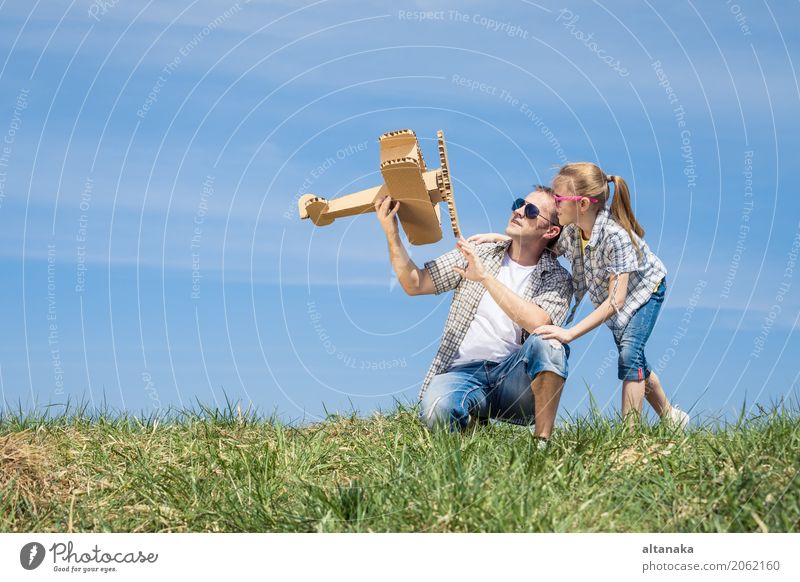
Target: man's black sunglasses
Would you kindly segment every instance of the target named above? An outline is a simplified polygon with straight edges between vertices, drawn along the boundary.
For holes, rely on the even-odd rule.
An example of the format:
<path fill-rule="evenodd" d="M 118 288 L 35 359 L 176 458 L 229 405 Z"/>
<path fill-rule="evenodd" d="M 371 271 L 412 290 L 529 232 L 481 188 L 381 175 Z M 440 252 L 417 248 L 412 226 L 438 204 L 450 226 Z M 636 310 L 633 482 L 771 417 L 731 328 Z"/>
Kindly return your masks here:
<path fill-rule="evenodd" d="M 534 219 L 538 216 L 540 216 L 549 222 L 552 226 L 561 226 L 557 223 L 553 222 L 541 215 L 540 209 L 535 204 L 526 202 L 523 198 L 517 198 L 512 204 L 512 212 L 524 207 L 525 216 L 530 219 Z"/>

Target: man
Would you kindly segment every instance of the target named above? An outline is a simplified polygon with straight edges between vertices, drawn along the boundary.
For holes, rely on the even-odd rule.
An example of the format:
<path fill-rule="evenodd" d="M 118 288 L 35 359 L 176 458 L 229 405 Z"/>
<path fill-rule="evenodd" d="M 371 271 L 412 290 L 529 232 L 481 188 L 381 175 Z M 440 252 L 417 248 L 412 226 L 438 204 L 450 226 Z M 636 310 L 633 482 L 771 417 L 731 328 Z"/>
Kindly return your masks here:
<path fill-rule="evenodd" d="M 566 318 L 572 295 L 571 277 L 549 250 L 560 234 L 555 205 L 548 187 L 539 186 L 524 199 L 516 201 L 506 228 L 509 241 L 474 246 L 463 239 L 457 242 L 457 248 L 420 268 L 412 261 L 400 240 L 396 216 L 400 203 L 387 197 L 375 203 L 376 213 L 387 237 L 392 266 L 403 289 L 410 295 L 436 294 L 455 291 L 440 346 L 421 388 L 421 420 L 430 428 L 442 425 L 459 430 L 465 429 L 471 420 L 479 421 L 494 418 L 525 425 L 535 424 L 534 434 L 544 440 L 550 437 L 567 371 L 568 348 L 556 341 L 543 340 L 532 333 L 537 327 L 548 324 L 561 325 Z"/>

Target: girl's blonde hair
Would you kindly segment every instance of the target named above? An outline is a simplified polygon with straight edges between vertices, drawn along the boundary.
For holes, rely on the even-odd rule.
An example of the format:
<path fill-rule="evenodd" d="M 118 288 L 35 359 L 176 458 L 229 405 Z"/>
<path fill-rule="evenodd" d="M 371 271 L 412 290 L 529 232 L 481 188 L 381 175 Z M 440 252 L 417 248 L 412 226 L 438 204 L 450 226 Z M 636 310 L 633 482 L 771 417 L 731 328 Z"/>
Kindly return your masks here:
<path fill-rule="evenodd" d="M 594 197 L 600 199 L 599 204 L 605 206 L 610 195 L 610 183 L 614 183 L 614 195 L 609 209 L 613 217 L 626 231 L 630 237 L 634 246 L 638 250 L 638 245 L 632 234 L 634 233 L 640 237 L 644 237 L 645 231 L 637 221 L 631 208 L 629 190 L 625 180 L 619 176 L 607 175 L 595 164 L 586 162 L 568 164 L 561 167 L 553 182 L 554 188 L 566 187 L 573 195 Z"/>

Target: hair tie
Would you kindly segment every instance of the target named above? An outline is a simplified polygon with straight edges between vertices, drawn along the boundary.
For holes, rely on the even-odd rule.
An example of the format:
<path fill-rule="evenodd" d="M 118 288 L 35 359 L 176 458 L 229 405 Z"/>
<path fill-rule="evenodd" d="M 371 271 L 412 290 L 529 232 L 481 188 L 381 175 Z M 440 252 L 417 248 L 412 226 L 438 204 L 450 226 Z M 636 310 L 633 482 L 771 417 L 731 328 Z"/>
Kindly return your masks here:
<path fill-rule="evenodd" d="M 613 182 L 613 180 L 614 176 L 610 175 L 608 176 L 607 177 L 607 182 Z"/>

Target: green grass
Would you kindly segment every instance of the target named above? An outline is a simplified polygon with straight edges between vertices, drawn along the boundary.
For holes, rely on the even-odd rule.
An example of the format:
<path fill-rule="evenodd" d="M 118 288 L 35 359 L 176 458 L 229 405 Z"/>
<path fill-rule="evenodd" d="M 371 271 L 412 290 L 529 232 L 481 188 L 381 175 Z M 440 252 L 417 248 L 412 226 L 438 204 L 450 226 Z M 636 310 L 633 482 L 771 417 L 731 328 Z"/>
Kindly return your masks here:
<path fill-rule="evenodd" d="M 0 418 L 0 531 L 267 531 L 288 532 L 391 531 L 628 532 L 800 531 L 800 416 L 797 410 L 778 407 L 730 425 L 700 427 L 682 435 L 657 426 L 645 426 L 639 436 L 628 435 L 621 426 L 596 414 L 560 423 L 548 450 L 537 450 L 527 430 L 507 425 L 490 425 L 465 434 L 431 433 L 419 426 L 414 409 L 399 406 L 393 413 L 367 418 L 332 416 L 318 424 L 296 428 L 250 414 L 241 415 L 230 409 L 186 411 L 158 419 L 104 414 L 89 416 L 83 410 L 55 417 L 17 414 Z"/>

